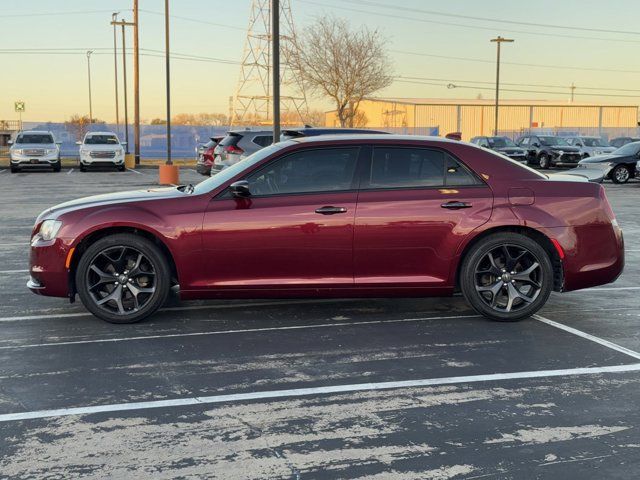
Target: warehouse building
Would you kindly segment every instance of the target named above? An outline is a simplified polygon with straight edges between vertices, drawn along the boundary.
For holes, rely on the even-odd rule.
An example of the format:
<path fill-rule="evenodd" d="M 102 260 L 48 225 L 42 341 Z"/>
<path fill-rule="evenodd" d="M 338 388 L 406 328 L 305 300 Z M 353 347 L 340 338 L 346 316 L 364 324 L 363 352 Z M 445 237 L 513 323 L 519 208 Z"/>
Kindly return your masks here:
<path fill-rule="evenodd" d="M 467 141 L 475 136 L 492 135 L 494 128 L 495 109 L 494 100 L 488 99 L 463 100 L 453 99 L 446 99 L 390 98 L 392 99 L 369 99 L 361 102 L 359 110 L 363 115 L 363 127 L 384 129 L 398 133 L 425 135 L 444 135 L 451 132 L 461 132 L 463 140 Z M 512 136 L 532 130 L 544 131 L 549 133 L 574 132 L 611 136 L 637 134 L 638 128 L 638 105 L 628 105 L 576 103 L 564 103 L 556 101 L 532 100 L 501 100 L 499 110 L 499 133 Z M 326 113 L 326 126 L 340 126 L 335 111 Z"/>

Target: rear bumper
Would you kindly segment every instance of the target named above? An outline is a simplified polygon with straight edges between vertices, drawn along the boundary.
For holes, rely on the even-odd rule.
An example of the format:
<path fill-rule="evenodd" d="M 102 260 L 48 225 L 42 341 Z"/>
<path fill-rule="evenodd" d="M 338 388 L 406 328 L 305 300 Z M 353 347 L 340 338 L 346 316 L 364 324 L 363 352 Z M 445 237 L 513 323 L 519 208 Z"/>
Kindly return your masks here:
<path fill-rule="evenodd" d="M 69 296 L 69 271 L 65 265 L 68 249 L 65 243 L 60 238 L 50 242 L 39 241 L 31 245 L 30 250 L 30 268 L 29 266 L 30 279 L 27 283 L 27 287 L 34 293 L 46 296 L 65 297 Z"/>
<path fill-rule="evenodd" d="M 197 163 L 196 168 L 197 173 L 207 176 L 211 175 L 211 169 L 212 169 L 211 165 L 209 165 L 202 163 Z"/>
<path fill-rule="evenodd" d="M 625 263 L 623 231 L 615 224 L 594 223 L 589 225 L 571 227 L 549 228 L 546 233 L 549 237 L 558 241 L 564 253 L 565 257 L 562 262 L 564 277 L 563 291 L 572 291 L 607 284 L 615 281 L 622 274 Z"/>

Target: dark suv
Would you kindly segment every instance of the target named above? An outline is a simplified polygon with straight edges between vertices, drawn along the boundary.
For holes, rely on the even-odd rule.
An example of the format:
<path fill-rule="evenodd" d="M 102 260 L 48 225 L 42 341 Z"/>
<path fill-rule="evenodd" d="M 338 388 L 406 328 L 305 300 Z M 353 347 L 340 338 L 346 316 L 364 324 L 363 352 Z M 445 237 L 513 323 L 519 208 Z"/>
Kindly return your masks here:
<path fill-rule="evenodd" d="M 519 138 L 517 142 L 519 146 L 527 151 L 528 164 L 532 166 L 538 166 L 542 169 L 547 169 L 551 167 L 576 167 L 581 159 L 580 149 L 569 145 L 564 138 L 555 136 L 541 135 L 526 135 Z"/>

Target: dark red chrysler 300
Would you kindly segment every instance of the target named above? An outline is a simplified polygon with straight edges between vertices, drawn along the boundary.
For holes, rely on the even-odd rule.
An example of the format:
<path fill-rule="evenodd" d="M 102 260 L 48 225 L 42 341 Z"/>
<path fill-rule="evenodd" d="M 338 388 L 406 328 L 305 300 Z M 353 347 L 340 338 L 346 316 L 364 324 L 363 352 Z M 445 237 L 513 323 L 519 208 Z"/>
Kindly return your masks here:
<path fill-rule="evenodd" d="M 264 149 L 198 185 L 101 195 L 63 203 L 43 212 L 36 221 L 31 240 L 29 289 L 41 295 L 75 298 L 76 293 L 89 311 L 107 321 L 121 323 L 135 322 L 153 313 L 163 304 L 171 287 L 179 284 L 181 298 L 368 297 L 402 297 L 445 296 L 460 291 L 475 310 L 495 320 L 512 321 L 532 315 L 544 305 L 552 291 L 571 291 L 615 281 L 624 267 L 623 237 L 602 186 L 569 176 L 552 179 L 496 153 L 469 144 L 435 138 L 380 135 L 314 137 L 285 141 Z"/>

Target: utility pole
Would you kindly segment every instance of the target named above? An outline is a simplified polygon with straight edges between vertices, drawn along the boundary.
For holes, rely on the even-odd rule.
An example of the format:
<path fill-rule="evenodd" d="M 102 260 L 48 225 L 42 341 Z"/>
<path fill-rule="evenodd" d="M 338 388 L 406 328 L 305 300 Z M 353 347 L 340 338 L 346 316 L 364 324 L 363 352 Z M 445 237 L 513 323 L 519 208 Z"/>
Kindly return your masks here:
<path fill-rule="evenodd" d="M 280 19 L 280 11 L 279 0 L 272 0 L 271 12 L 272 22 L 272 57 L 273 109 L 273 143 L 279 142 L 280 138 Z"/>
<path fill-rule="evenodd" d="M 140 164 L 140 107 L 139 98 L 140 94 L 139 85 L 139 21 L 138 0 L 133 0 L 133 14 L 134 44 L 134 55 L 133 59 L 134 63 L 133 67 L 134 69 L 134 134 L 135 144 L 134 148 L 135 162 L 136 166 Z"/>
<path fill-rule="evenodd" d="M 573 103 L 574 101 L 574 95 L 576 87 L 573 81 L 570 87 L 571 93 L 571 98 L 570 102 Z"/>
<path fill-rule="evenodd" d="M 86 52 L 87 61 L 88 75 L 88 83 L 89 105 L 89 123 L 92 124 L 93 122 L 92 105 L 91 82 L 91 75 L 90 60 L 90 56 L 94 52 L 90 50 Z"/>
<path fill-rule="evenodd" d="M 171 150 L 171 120 L 170 97 L 170 51 L 169 28 L 169 0 L 165 0 L 165 52 L 166 74 L 166 110 L 167 112 L 166 117 L 167 139 L 167 158 L 166 165 L 172 165 Z"/>
<path fill-rule="evenodd" d="M 499 93 L 500 71 L 500 65 L 501 43 L 505 42 L 510 43 L 515 41 L 512 39 L 508 39 L 498 36 L 499 37 L 489 40 L 497 44 L 497 52 L 496 75 L 496 83 L 495 106 L 495 120 L 494 135 L 498 136 L 499 105 Z"/>
<path fill-rule="evenodd" d="M 114 74 L 115 96 L 116 123 L 116 130 L 119 134 L 119 107 L 118 84 L 118 71 L 117 48 L 117 27 L 115 23 L 117 19 L 119 12 L 114 12 L 112 15 L 113 34 L 114 56 Z"/>
<path fill-rule="evenodd" d="M 126 154 L 129 154 L 128 113 L 127 79 L 126 64 L 126 41 L 125 26 L 134 26 L 134 22 L 118 21 L 113 20 L 111 23 L 115 26 L 120 25 L 122 29 L 122 51 L 123 73 L 124 113 L 124 122 L 125 140 L 126 144 L 125 149 Z"/>

